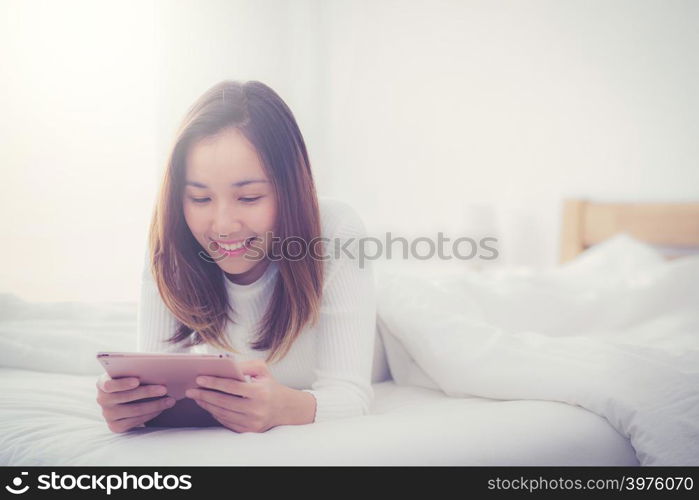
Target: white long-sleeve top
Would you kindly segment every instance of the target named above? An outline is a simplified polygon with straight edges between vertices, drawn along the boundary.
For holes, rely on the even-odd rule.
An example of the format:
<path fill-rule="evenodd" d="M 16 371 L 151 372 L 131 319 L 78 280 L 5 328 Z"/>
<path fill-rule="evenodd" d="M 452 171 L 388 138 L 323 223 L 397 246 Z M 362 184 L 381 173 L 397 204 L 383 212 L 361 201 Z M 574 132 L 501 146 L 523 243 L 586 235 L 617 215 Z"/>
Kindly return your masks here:
<path fill-rule="evenodd" d="M 315 422 L 367 414 L 373 400 L 372 367 L 376 336 L 376 300 L 374 276 L 370 260 L 361 262 L 358 253 L 358 240 L 366 235 L 366 229 L 361 219 L 352 207 L 341 201 L 320 197 L 319 202 L 322 236 L 331 239 L 325 253 L 329 258 L 324 261 L 324 282 L 319 321 L 312 327 L 306 326 L 284 358 L 268 366 L 276 381 L 289 387 L 311 393 L 316 399 Z M 242 360 L 264 358 L 270 351 L 253 351 L 250 346 L 255 326 L 264 315 L 278 276 L 278 262 L 271 261 L 264 273 L 257 281 L 248 285 L 235 284 L 221 272 L 231 305 L 235 313 L 236 324 L 228 322 L 227 333 L 230 342 L 240 353 L 237 357 Z M 146 251 L 138 311 L 138 352 L 175 352 L 216 353 L 223 352 L 207 343 L 187 348 L 163 342 L 176 330 L 177 321 L 162 300 L 149 268 Z M 353 244 L 346 246 L 355 258 L 350 258 L 334 249 L 341 247 L 349 238 L 354 238 Z"/>

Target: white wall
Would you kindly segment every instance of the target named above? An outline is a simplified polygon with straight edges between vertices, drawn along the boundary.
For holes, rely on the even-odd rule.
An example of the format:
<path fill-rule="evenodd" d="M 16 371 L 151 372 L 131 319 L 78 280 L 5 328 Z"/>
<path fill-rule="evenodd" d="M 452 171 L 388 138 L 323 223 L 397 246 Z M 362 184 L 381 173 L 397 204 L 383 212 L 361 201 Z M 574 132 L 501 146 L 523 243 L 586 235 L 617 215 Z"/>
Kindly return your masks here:
<path fill-rule="evenodd" d="M 451 236 L 493 234 L 501 237 L 499 264 L 544 267 L 557 262 L 560 200 L 568 195 L 602 200 L 679 201 L 699 198 L 698 142 L 699 89 L 699 3 L 691 1 L 491 1 L 237 0 L 100 2 L 68 0 L 58 2 L 3 0 L 0 4 L 0 111 L 0 153 L 3 159 L 2 231 L 4 244 L 0 272 L 0 292 L 12 292 L 28 300 L 133 300 L 137 295 L 145 238 L 159 176 L 176 126 L 193 99 L 220 79 L 258 79 L 272 86 L 292 107 L 306 139 L 320 192 L 355 204 L 373 235 L 433 236 L 440 230 Z"/>
<path fill-rule="evenodd" d="M 319 109 L 317 97 L 320 93 L 319 56 L 322 45 L 317 27 L 319 12 L 315 1 L 305 0 L 284 1 L 280 0 L 207 0 L 202 2 L 158 0 L 156 4 L 155 43 L 155 62 L 157 125 L 157 146 L 160 165 L 165 161 L 175 132 L 188 107 L 207 89 L 222 80 L 259 80 L 273 88 L 287 103 L 295 114 L 310 147 L 321 142 L 316 139 L 320 126 L 317 116 Z"/>
<path fill-rule="evenodd" d="M 406 232 L 429 234 L 444 226 L 466 233 L 487 231 L 488 207 L 492 206 L 493 233 L 501 233 L 502 264 L 544 267 L 557 263 L 561 198 L 577 195 L 599 200 L 678 201 L 699 198 L 699 59 L 699 3 L 691 1 L 540 1 L 464 1 L 348 0 L 323 3 L 322 35 L 327 42 L 325 66 L 328 163 L 337 171 L 330 191 L 357 201 L 376 232 L 399 228 Z"/>
<path fill-rule="evenodd" d="M 0 152 L 3 173 L 0 228 L 3 243 L 0 267 L 0 292 L 11 292 L 27 300 L 85 300 L 133 298 L 139 271 L 133 263 L 143 261 L 134 242 L 143 237 L 153 186 L 148 173 L 155 161 L 154 136 L 155 130 L 152 39 L 153 11 L 151 3 L 138 1 L 123 2 L 5 0 L 0 3 L 0 111 Z"/>
<path fill-rule="evenodd" d="M 0 148 L 4 176 L 0 232 L 5 235 L 0 270 L 0 292 L 11 292 L 27 300 L 134 300 L 137 295 L 148 226 L 160 175 L 175 129 L 194 98 L 221 79 L 260 79 L 276 89 L 289 103 L 315 145 L 316 109 L 312 99 L 319 81 L 317 77 L 317 29 L 311 26 L 318 12 L 303 1 L 180 1 L 4 0 L 0 5 L 0 42 L 2 73 Z"/>

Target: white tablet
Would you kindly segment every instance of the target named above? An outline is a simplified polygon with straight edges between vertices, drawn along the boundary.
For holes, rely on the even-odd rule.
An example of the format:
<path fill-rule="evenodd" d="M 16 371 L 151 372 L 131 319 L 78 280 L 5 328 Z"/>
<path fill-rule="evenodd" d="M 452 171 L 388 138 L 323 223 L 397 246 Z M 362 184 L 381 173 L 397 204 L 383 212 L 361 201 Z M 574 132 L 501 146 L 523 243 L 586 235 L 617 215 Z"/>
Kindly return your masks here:
<path fill-rule="evenodd" d="M 224 377 L 249 382 L 250 378 L 244 374 L 232 354 L 149 353 L 137 352 L 97 352 L 97 359 L 111 378 L 138 377 L 142 385 L 158 384 L 166 386 L 168 393 L 164 396 L 141 399 L 134 402 L 150 401 L 171 395 L 177 402 L 172 408 L 165 409 L 155 418 L 145 423 L 146 427 L 197 427 L 218 426 L 222 425 L 193 400 L 186 397 L 186 390 L 199 387 L 195 380 L 198 375 Z"/>

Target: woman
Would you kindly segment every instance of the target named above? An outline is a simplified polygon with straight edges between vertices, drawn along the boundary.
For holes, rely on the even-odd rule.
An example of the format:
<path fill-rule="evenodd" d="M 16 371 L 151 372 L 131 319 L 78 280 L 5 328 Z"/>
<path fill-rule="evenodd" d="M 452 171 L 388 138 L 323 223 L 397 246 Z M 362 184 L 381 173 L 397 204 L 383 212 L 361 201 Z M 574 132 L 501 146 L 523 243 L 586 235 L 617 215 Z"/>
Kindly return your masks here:
<path fill-rule="evenodd" d="M 250 383 L 214 377 L 196 381 L 200 387 L 186 393 L 224 426 L 236 432 L 262 432 L 279 425 L 295 425 L 366 414 L 373 399 L 371 377 L 376 321 L 376 302 L 372 267 L 358 258 L 358 243 L 366 231 L 355 210 L 342 202 L 317 197 L 305 143 L 291 110 L 273 90 L 258 81 L 241 82 L 225 81 L 208 90 L 189 110 L 178 132 L 165 171 L 151 225 L 138 314 L 138 350 L 150 352 L 236 352 Z M 98 401 L 111 431 L 122 432 L 141 426 L 174 403 L 170 397 L 136 404 L 132 401 L 166 394 L 164 386 L 140 385 L 137 378 L 110 379 L 105 373 L 98 379 Z"/>

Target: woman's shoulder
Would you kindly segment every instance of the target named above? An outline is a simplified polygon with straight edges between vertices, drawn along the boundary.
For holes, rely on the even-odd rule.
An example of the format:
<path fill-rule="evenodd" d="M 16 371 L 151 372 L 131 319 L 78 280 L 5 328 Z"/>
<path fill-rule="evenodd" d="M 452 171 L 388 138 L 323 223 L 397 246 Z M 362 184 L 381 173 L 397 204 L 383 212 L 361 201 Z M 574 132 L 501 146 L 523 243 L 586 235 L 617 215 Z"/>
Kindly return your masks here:
<path fill-rule="evenodd" d="M 319 197 L 318 198 L 322 236 L 329 238 L 338 237 L 360 237 L 364 236 L 366 232 L 366 228 L 360 215 L 352 205 L 339 199 L 325 196 Z"/>

